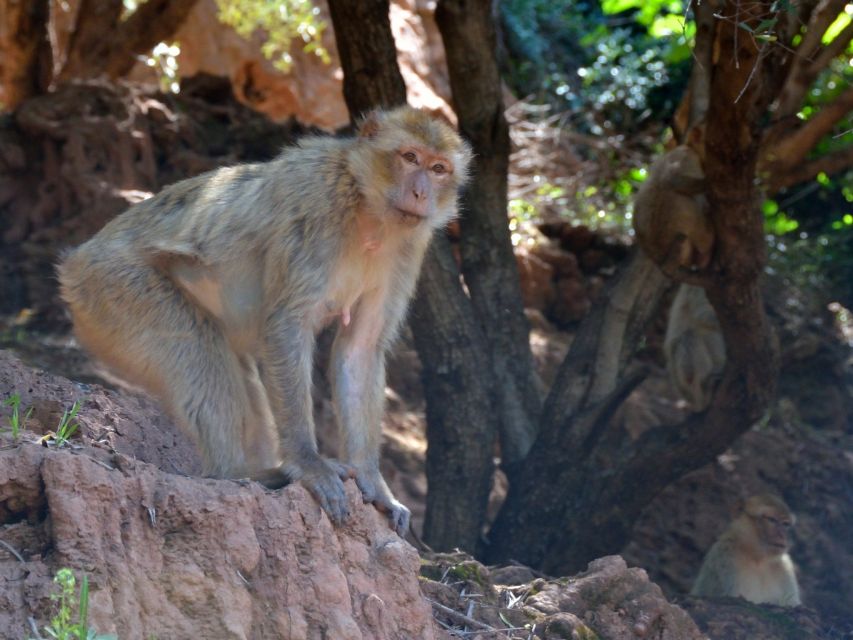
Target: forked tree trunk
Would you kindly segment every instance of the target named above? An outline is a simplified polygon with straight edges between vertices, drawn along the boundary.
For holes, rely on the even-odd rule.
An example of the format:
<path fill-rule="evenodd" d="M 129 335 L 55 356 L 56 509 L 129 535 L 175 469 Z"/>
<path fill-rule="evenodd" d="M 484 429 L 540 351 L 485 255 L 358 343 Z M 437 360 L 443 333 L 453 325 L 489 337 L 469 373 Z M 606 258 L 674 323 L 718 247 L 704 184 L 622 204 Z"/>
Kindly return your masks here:
<path fill-rule="evenodd" d="M 150 52 L 158 43 L 170 39 L 184 22 L 197 0 L 146 0 L 125 20 L 120 19 L 124 9 L 122 0 L 81 0 L 74 29 L 69 42 L 66 61 L 59 75 L 59 81 L 65 81 L 76 78 L 91 78 L 105 75 L 113 79 L 122 77 L 128 73 L 137 62 L 137 56 Z"/>

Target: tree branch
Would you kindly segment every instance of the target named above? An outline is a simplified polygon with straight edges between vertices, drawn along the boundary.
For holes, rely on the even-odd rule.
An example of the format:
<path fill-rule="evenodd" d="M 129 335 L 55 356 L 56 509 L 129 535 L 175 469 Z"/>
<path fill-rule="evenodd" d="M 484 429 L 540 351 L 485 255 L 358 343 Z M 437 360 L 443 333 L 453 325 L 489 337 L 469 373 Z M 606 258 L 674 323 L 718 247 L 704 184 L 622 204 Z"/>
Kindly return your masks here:
<path fill-rule="evenodd" d="M 820 172 L 832 176 L 853 166 L 853 146 L 849 146 L 811 161 L 798 164 L 786 172 L 779 174 L 774 174 L 766 185 L 768 194 L 773 194 L 784 188 L 790 187 L 814 179 Z"/>
<path fill-rule="evenodd" d="M 115 45 L 109 57 L 103 63 L 103 70 L 110 78 L 119 78 L 128 74 L 137 62 L 138 56 L 148 53 L 159 43 L 170 39 L 182 25 L 198 0 L 148 0 L 142 4 L 120 25 Z"/>
<path fill-rule="evenodd" d="M 826 56 L 826 51 L 839 46 L 837 42 L 842 34 L 822 52 L 820 51 L 822 38 L 826 30 L 844 9 L 847 4 L 845 0 L 822 0 L 812 14 L 802 41 L 795 51 L 795 56 L 785 85 L 779 96 L 775 117 L 782 120 L 797 113 L 801 107 L 805 95 L 815 78 L 834 56 Z"/>
<path fill-rule="evenodd" d="M 853 110 L 853 87 L 849 87 L 831 102 L 823 107 L 808 120 L 804 122 L 797 120 L 798 126 L 784 129 L 780 126 L 775 126 L 768 134 L 762 146 L 762 154 L 759 164 L 759 174 L 765 179 L 768 190 L 775 191 L 784 186 L 794 184 L 798 181 L 793 176 L 807 175 L 804 171 L 803 163 L 811 151 L 826 135 L 830 133 L 838 122 Z"/>
<path fill-rule="evenodd" d="M 198 0 L 147 0 L 124 22 L 120 20 L 123 9 L 123 0 L 82 0 L 77 16 L 77 23 L 69 41 L 67 60 L 59 75 L 60 82 L 76 78 L 92 78 L 105 74 L 112 78 L 118 78 L 127 74 L 137 62 L 137 57 L 151 50 L 157 43 L 169 39 L 181 26 Z"/>

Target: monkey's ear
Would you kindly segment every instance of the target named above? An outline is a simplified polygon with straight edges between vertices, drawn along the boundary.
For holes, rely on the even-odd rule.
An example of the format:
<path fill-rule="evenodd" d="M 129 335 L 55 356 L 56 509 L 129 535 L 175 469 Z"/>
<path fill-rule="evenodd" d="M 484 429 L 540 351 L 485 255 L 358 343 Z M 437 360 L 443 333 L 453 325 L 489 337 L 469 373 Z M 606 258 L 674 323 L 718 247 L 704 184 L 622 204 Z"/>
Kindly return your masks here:
<path fill-rule="evenodd" d="M 363 138 L 375 138 L 381 128 L 380 115 L 380 110 L 373 110 L 367 114 L 358 127 L 358 137 Z"/>

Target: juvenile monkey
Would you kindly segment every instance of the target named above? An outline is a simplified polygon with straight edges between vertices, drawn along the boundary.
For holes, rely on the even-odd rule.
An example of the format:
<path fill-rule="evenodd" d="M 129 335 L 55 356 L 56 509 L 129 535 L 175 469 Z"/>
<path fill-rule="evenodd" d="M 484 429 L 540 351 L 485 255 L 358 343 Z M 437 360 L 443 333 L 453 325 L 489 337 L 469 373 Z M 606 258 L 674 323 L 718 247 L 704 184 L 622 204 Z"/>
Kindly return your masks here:
<path fill-rule="evenodd" d="M 61 285 L 80 342 L 119 374 L 152 392 L 199 443 L 207 474 L 218 477 L 252 477 L 273 488 L 298 479 L 337 524 L 349 514 L 342 479 L 353 475 L 365 498 L 389 514 L 393 526 L 402 534 L 408 527 L 410 511 L 393 497 L 379 470 L 381 420 L 384 409 L 385 353 L 402 323 L 431 234 L 456 215 L 457 191 L 466 179 L 471 150 L 449 126 L 423 112 L 403 107 L 369 115 L 352 139 L 310 138 L 269 162 L 222 168 L 170 186 L 154 197 L 130 208 L 64 259 L 58 268 Z M 345 464 L 319 456 L 315 438 L 311 394 L 315 334 L 331 322 L 338 325 L 330 361 L 333 396 Z"/>
<path fill-rule="evenodd" d="M 710 263 L 714 241 L 714 231 L 707 214 L 708 205 L 705 196 L 705 175 L 699 154 L 689 145 L 681 145 L 659 157 L 650 167 L 647 178 L 640 187 L 635 197 L 633 223 L 638 242 L 647 255 L 658 265 L 669 264 L 692 269 L 703 269 Z"/>
<path fill-rule="evenodd" d="M 716 314 L 701 287 L 681 284 L 671 306 L 664 343 L 664 351 L 670 379 L 675 387 L 688 402 L 694 411 L 702 411 L 709 405 L 715 386 L 719 380 L 726 362 L 725 344 Z"/>
<path fill-rule="evenodd" d="M 799 588 L 793 563 L 787 552 L 789 547 L 788 533 L 795 520 L 788 507 L 777 497 L 770 495 L 757 495 L 748 499 L 741 514 L 734 520 L 707 553 L 691 593 L 700 596 L 720 596 L 740 597 L 755 603 L 764 603 L 785 606 L 797 606 L 801 604 Z"/>

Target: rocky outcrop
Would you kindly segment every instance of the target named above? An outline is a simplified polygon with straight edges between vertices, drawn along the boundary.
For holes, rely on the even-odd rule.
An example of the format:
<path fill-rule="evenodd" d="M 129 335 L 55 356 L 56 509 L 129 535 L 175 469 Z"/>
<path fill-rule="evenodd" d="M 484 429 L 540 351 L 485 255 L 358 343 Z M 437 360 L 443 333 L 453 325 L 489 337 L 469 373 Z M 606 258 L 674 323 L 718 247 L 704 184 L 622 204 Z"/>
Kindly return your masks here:
<path fill-rule="evenodd" d="M 626 640 L 640 638 L 654 638 L 660 640 L 705 640 L 704 636 L 686 612 L 667 601 L 658 587 L 650 582 L 645 570 L 628 567 L 622 557 L 612 556 L 592 561 L 586 571 L 570 578 L 550 579 L 538 576 L 526 566 L 512 566 L 491 570 L 464 554 L 436 554 L 425 562 L 422 573 L 431 580 L 422 586 L 430 601 L 438 604 L 436 615 L 440 623 L 448 629 L 501 632 L 505 638 L 538 638 L 542 640 L 575 639 Z M 466 611 L 462 618 L 453 611 Z"/>
<path fill-rule="evenodd" d="M 328 65 L 315 55 L 303 52 L 298 41 L 290 51 L 293 61 L 287 73 L 277 70 L 261 52 L 264 36 L 260 31 L 249 41 L 218 20 L 215 0 L 200 0 L 174 38 L 182 45 L 178 61 L 180 72 L 185 78 L 201 72 L 229 77 L 238 100 L 276 120 L 294 117 L 301 122 L 333 130 L 349 123 L 349 117 L 342 93 L 342 76 L 330 16 L 325 2 L 315 2 L 320 12 L 318 19 L 326 24 L 321 41 L 331 59 Z M 453 115 L 448 105 L 450 92 L 442 41 L 433 16 L 435 4 L 425 0 L 396 0 L 390 5 L 389 17 L 398 52 L 398 63 L 407 88 L 408 99 L 412 105 Z M 149 68 L 139 64 L 134 77 L 151 80 Z"/>
<path fill-rule="evenodd" d="M 31 633 L 28 617 L 44 624 L 52 613 L 53 576 L 60 567 L 70 567 L 90 579 L 90 623 L 101 633 L 117 633 L 120 638 L 321 638 L 407 639 L 434 637 L 430 608 L 419 592 L 417 552 L 390 529 L 385 517 L 363 502 L 354 482 L 348 484 L 351 518 L 336 529 L 301 485 L 270 493 L 256 483 L 188 477 L 180 474 L 199 474 L 199 463 L 192 444 L 145 398 L 63 379 L 25 366 L 8 352 L 0 352 L 0 400 L 19 395 L 22 407 L 36 408 L 16 441 L 6 429 L 0 436 L 0 542 L 0 638 L 19 639 Z M 80 399 L 79 431 L 62 449 L 35 444 L 39 435 L 55 429 L 62 412 Z M 0 411 L 5 427 L 10 409 Z"/>
<path fill-rule="evenodd" d="M 29 442 L 14 444 L 5 439 L 0 459 L 0 537 L 22 557 L 0 553 L 0 571 L 5 585 L 0 591 L 0 638 L 26 638 L 29 617 L 44 621 L 51 610 L 52 574 L 60 567 L 72 567 L 87 574 L 91 588 L 89 621 L 100 633 L 115 633 L 122 638 L 278 638 L 405 639 L 434 637 L 430 608 L 421 596 L 417 576 L 419 561 L 416 551 L 390 529 L 385 518 L 363 501 L 353 481 L 347 487 L 352 515 L 342 527 L 334 527 L 312 498 L 300 485 L 269 493 L 256 483 L 189 478 L 163 472 L 151 465 L 82 445 L 53 451 Z"/>

